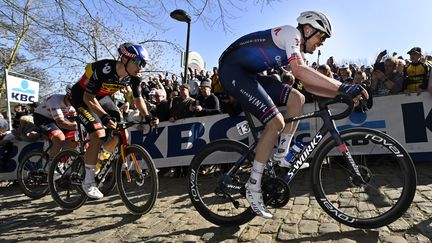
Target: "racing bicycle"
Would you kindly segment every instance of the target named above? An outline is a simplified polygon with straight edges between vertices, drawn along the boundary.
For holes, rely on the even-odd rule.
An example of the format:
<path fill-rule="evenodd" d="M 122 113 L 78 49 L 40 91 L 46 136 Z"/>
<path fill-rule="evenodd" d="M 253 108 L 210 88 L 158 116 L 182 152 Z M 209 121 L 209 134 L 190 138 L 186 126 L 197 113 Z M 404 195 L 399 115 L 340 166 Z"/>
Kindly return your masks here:
<path fill-rule="evenodd" d="M 52 145 L 52 141 L 45 137 L 44 138 L 44 149 L 35 149 L 30 151 L 21 159 L 17 169 L 17 179 L 19 187 L 25 195 L 33 199 L 38 199 L 43 197 L 48 194 L 49 187 L 48 182 L 49 158 L 48 152 Z M 68 143 L 76 144 L 76 150 L 82 154 L 85 152 L 86 145 L 88 141 L 84 132 L 82 126 L 78 126 L 77 131 L 71 131 L 65 136 Z M 115 181 L 111 172 L 105 181 L 104 186 L 100 188 L 101 192 L 105 195 L 109 194 L 115 186 Z M 78 137 L 75 139 L 75 132 L 78 132 Z M 74 117 L 69 118 L 74 120 Z M 60 167 L 63 164 L 59 164 Z"/>
<path fill-rule="evenodd" d="M 131 213 L 135 214 L 144 214 L 151 210 L 156 201 L 158 189 L 158 178 L 155 165 L 150 155 L 142 146 L 135 144 L 129 144 L 127 140 L 126 129 L 134 125 L 142 125 L 146 122 L 121 122 L 117 123 L 117 128 L 113 132 L 113 136 L 117 137 L 119 142 L 112 153 L 109 159 L 102 164 L 100 170 L 96 173 L 95 178 L 96 183 L 99 188 L 104 184 L 107 176 L 112 168 L 120 198 Z M 86 202 L 87 196 L 80 186 L 85 176 L 85 170 L 83 158 L 83 154 L 73 150 L 66 150 L 59 153 L 53 160 L 49 173 L 49 184 L 51 196 L 58 205 L 64 209 L 69 210 L 74 210 L 82 206 Z M 55 177 L 55 172 L 57 167 L 62 167 L 59 179 Z"/>
<path fill-rule="evenodd" d="M 349 96 L 340 95 L 332 99 L 319 102 L 319 110 L 285 119 L 286 123 L 316 117 L 321 119 L 322 125 L 303 150 L 296 155 L 293 165 L 290 169 L 282 168 L 272 162 L 267 163 L 262 182 L 263 198 L 268 208 L 280 208 L 286 205 L 290 198 L 290 190 L 289 186 L 305 161 L 311 159 L 311 183 L 314 195 L 318 203 L 325 212 L 338 222 L 352 227 L 365 229 L 382 227 L 395 221 L 408 209 L 414 197 L 416 189 L 416 171 L 410 156 L 401 144 L 386 133 L 372 129 L 358 127 L 339 131 L 334 121 L 349 116 L 355 104 Z M 243 127 L 241 131 L 248 130 L 252 132 L 255 142 L 248 146 L 241 142 L 230 139 L 215 140 L 204 146 L 192 159 L 188 173 L 188 192 L 193 205 L 204 218 L 215 224 L 223 226 L 240 225 L 246 223 L 256 216 L 245 197 L 245 185 L 250 175 L 258 138 L 259 128 L 254 125 L 250 113 L 245 113 L 247 122 L 242 122 L 238 127 Z M 346 104 L 346 109 L 333 116 L 330 106 L 339 103 Z M 232 165 L 227 168 L 223 163 Z"/>

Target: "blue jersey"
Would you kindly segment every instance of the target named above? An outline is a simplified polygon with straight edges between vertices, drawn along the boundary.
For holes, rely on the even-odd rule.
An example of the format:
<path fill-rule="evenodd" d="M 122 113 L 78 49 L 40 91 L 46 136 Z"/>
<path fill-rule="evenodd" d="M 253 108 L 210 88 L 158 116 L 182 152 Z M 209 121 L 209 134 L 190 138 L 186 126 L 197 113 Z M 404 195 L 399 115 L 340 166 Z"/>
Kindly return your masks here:
<path fill-rule="evenodd" d="M 270 68 L 276 68 L 287 65 L 291 61 L 302 57 L 300 50 L 300 32 L 295 28 L 286 24 L 285 26 L 278 27 L 262 31 L 255 32 L 244 36 L 240 38 L 230 45 L 221 56 L 220 62 L 225 61 L 224 59 L 229 53 L 229 62 L 236 62 L 240 64 L 249 71 L 258 73 Z"/>

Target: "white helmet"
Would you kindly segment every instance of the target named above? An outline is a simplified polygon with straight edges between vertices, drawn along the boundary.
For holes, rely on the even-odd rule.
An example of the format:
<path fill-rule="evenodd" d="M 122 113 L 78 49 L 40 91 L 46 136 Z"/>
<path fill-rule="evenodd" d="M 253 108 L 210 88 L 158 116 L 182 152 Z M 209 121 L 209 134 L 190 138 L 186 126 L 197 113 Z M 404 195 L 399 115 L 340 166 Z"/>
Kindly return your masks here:
<path fill-rule="evenodd" d="M 321 12 L 315 11 L 305 11 L 307 12 L 302 12 L 298 18 L 297 17 L 298 24 L 303 25 L 308 24 L 310 25 L 317 30 L 321 31 L 327 35 L 327 37 L 331 37 L 332 33 L 332 29 L 330 20 L 329 19 L 326 15 Z"/>

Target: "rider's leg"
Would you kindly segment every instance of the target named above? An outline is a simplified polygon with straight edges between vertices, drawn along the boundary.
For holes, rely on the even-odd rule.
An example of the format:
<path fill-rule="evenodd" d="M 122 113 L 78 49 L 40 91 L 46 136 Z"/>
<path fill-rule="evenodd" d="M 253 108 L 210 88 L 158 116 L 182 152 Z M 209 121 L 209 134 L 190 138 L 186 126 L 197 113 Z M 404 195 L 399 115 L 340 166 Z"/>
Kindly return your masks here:
<path fill-rule="evenodd" d="M 52 142 L 52 147 L 49 149 L 48 154 L 51 159 L 59 153 L 65 140 L 65 136 L 63 132 L 60 130 L 58 130 L 53 133 L 52 134 L 51 138 L 50 138 Z"/>
<path fill-rule="evenodd" d="M 298 126 L 299 121 L 292 121 L 294 122 L 287 123 L 284 128 L 281 134 L 280 133 L 280 138 L 278 146 L 277 151 L 274 156 L 274 159 L 279 161 L 286 156 L 289 147 L 294 134 Z M 285 118 L 294 116 L 302 114 L 304 104 L 305 102 L 305 98 L 303 94 L 299 91 L 295 89 L 292 89 L 286 103 L 286 107 Z"/>
<path fill-rule="evenodd" d="M 86 171 L 84 180 L 82 186 L 84 191 L 86 192 L 87 196 L 98 199 L 102 198 L 103 194 L 100 192 L 96 186 L 95 179 L 95 168 L 97 161 L 97 156 L 100 148 L 103 142 L 101 138 L 105 137 L 105 129 L 100 129 L 90 133 L 90 140 L 88 144 L 89 145 L 84 155 L 85 169 Z"/>

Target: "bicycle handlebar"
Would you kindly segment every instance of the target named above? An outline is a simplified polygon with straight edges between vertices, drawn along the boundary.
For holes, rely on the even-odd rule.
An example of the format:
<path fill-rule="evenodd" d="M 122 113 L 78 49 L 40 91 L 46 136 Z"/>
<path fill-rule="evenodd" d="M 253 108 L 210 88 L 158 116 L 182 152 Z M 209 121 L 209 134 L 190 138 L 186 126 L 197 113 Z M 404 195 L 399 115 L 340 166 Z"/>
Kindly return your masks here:
<path fill-rule="evenodd" d="M 354 107 L 354 103 L 353 99 L 349 96 L 344 94 L 340 94 L 335 97 L 335 98 L 324 101 L 318 103 L 319 107 L 320 110 L 327 109 L 328 111 L 328 105 L 330 105 L 338 103 L 343 103 L 347 105 L 347 108 L 339 114 L 333 115 L 330 117 L 334 120 L 339 120 L 344 118 L 350 115 Z"/>

